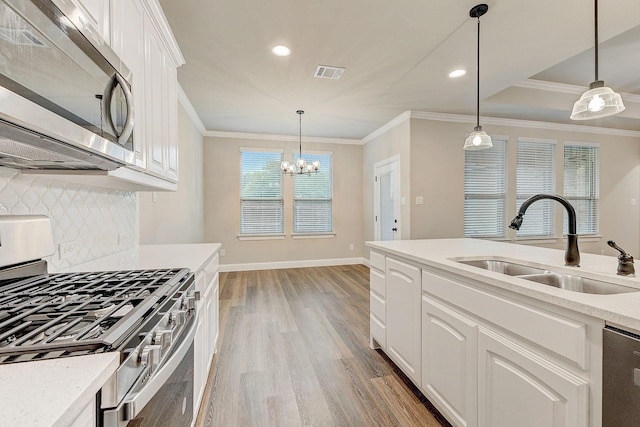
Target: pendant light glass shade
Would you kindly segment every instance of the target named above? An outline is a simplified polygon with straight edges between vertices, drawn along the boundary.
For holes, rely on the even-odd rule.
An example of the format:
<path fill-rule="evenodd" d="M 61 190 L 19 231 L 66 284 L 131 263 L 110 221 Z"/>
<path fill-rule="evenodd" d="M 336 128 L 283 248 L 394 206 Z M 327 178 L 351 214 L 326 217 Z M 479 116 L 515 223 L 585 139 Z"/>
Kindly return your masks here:
<path fill-rule="evenodd" d="M 466 139 L 463 149 L 466 150 L 480 150 L 487 149 L 493 147 L 492 141 L 490 136 L 484 131 L 483 131 L 481 126 L 477 126 L 469 135 Z"/>
<path fill-rule="evenodd" d="M 570 119 L 575 120 L 587 120 L 600 118 L 610 116 L 626 110 L 621 97 L 621 96 L 610 88 L 604 86 L 604 81 L 597 81 L 590 84 L 590 89 L 586 91 L 574 105 Z"/>
<path fill-rule="evenodd" d="M 479 123 L 479 99 L 480 101 L 479 87 L 480 77 L 479 79 L 480 69 L 480 16 L 484 15 L 488 10 L 488 6 L 485 4 L 478 4 L 471 9 L 469 13 L 471 17 L 477 18 L 477 64 L 476 111 L 476 126 L 466 139 L 463 148 L 465 150 L 481 150 L 493 147 L 491 137 L 483 130 Z"/>
<path fill-rule="evenodd" d="M 590 84 L 589 88 L 574 105 L 570 118 L 572 120 L 591 120 L 614 115 L 625 110 L 621 96 L 610 88 L 604 86 L 604 82 L 598 78 L 598 0 L 594 0 L 594 31 L 595 47 L 594 51 L 595 67 L 595 80 Z"/>

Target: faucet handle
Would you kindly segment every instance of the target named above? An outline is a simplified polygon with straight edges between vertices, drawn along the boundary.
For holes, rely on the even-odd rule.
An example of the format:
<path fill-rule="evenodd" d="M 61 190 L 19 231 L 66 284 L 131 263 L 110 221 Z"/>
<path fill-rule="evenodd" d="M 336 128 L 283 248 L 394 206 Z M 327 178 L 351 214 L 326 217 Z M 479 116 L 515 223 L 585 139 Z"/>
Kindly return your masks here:
<path fill-rule="evenodd" d="M 629 258 L 633 259 L 634 258 L 616 244 L 613 240 L 610 240 L 606 242 L 609 246 L 615 249 L 620 252 L 620 258 Z"/>
<path fill-rule="evenodd" d="M 627 253 L 621 248 L 613 241 L 609 240 L 607 243 L 609 246 L 619 251 L 618 262 L 617 275 L 623 275 L 630 276 L 635 275 L 635 270 L 633 265 L 634 261 L 633 257 Z"/>

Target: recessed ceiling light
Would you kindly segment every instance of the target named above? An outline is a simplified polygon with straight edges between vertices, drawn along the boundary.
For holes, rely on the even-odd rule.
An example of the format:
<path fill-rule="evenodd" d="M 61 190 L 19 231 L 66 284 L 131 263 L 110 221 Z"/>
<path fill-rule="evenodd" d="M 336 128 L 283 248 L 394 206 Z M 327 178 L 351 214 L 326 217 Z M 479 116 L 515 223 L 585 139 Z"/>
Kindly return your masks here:
<path fill-rule="evenodd" d="M 466 74 L 466 70 L 462 69 L 458 69 L 450 72 L 448 75 L 451 78 L 457 78 L 462 76 Z"/>
<path fill-rule="evenodd" d="M 276 55 L 277 56 L 289 56 L 291 52 L 289 48 L 285 46 L 281 45 L 279 45 L 272 48 L 272 53 Z"/>

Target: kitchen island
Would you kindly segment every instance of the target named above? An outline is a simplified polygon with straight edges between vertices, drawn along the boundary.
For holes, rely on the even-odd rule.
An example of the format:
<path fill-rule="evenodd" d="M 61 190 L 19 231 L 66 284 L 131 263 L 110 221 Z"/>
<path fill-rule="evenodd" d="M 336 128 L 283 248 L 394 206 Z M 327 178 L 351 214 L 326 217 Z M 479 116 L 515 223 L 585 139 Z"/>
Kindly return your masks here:
<path fill-rule="evenodd" d="M 119 353 L 103 353 L 101 354 L 10 364 L 0 366 L 0 378 L 3 384 L 0 394 L 0 426 L 14 427 L 45 426 L 90 426 L 95 424 L 95 395 L 119 365 Z M 199 302 L 198 331 L 196 335 L 196 348 L 194 372 L 194 422 L 207 378 L 211 359 L 215 351 L 218 332 L 217 313 L 218 283 L 217 269 L 220 244 L 179 244 L 175 245 L 149 245 L 116 254 L 65 270 L 65 272 L 143 269 L 189 268 L 196 273 L 196 287 L 203 296 Z"/>
<path fill-rule="evenodd" d="M 606 323 L 638 332 L 640 325 L 640 282 L 638 278 L 617 276 L 617 258 L 582 253 L 581 267 L 565 267 L 564 251 L 473 239 L 428 240 L 369 242 L 371 271 L 370 323 L 371 347 L 382 349 L 453 425 L 482 426 L 513 425 L 526 426 L 600 426 L 602 415 L 602 330 Z M 559 274 L 579 276 L 627 287 L 625 293 L 602 295 L 577 292 L 559 288 L 461 262 L 459 261 L 489 260 L 552 271 Z"/>

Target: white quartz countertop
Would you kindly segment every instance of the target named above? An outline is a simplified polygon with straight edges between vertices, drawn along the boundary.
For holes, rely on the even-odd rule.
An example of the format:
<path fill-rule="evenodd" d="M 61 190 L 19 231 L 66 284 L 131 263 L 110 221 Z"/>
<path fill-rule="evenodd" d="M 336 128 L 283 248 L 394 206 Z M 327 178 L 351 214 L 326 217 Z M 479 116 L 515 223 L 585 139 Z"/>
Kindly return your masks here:
<path fill-rule="evenodd" d="M 22 427 L 69 426 L 78 416 L 84 407 L 94 399 L 97 392 L 116 369 L 119 363 L 119 355 L 115 353 L 105 353 L 97 355 L 81 356 L 6 365 L 0 365 L 0 427 Z"/>
<path fill-rule="evenodd" d="M 0 427 L 59 426 L 69 426 L 85 406 L 94 399 L 96 393 L 119 366 L 119 353 L 104 353 L 102 354 L 70 357 L 50 360 L 0 365 Z M 141 269 L 188 268 L 195 272 L 217 254 L 222 245 L 214 243 L 206 244 L 145 245 L 63 270 L 67 272 Z"/>
<path fill-rule="evenodd" d="M 89 262 L 73 266 L 61 271 L 68 272 L 145 269 L 178 268 L 189 268 L 194 272 L 215 255 L 222 248 L 220 243 L 199 243 L 196 244 L 143 245 Z"/>
<path fill-rule="evenodd" d="M 617 275 L 617 257 L 581 253 L 580 267 L 568 267 L 564 265 L 564 251 L 519 244 L 502 243 L 477 239 L 427 239 L 425 240 L 406 240 L 366 242 L 366 245 L 375 250 L 422 265 L 484 282 L 490 285 L 598 318 L 616 325 L 640 331 L 640 292 L 606 295 L 587 294 L 557 288 L 459 263 L 456 260 L 489 258 L 516 262 L 521 264 L 547 268 L 555 272 L 578 275 L 607 282 L 635 288 L 640 291 L 640 277 L 625 277 Z"/>

